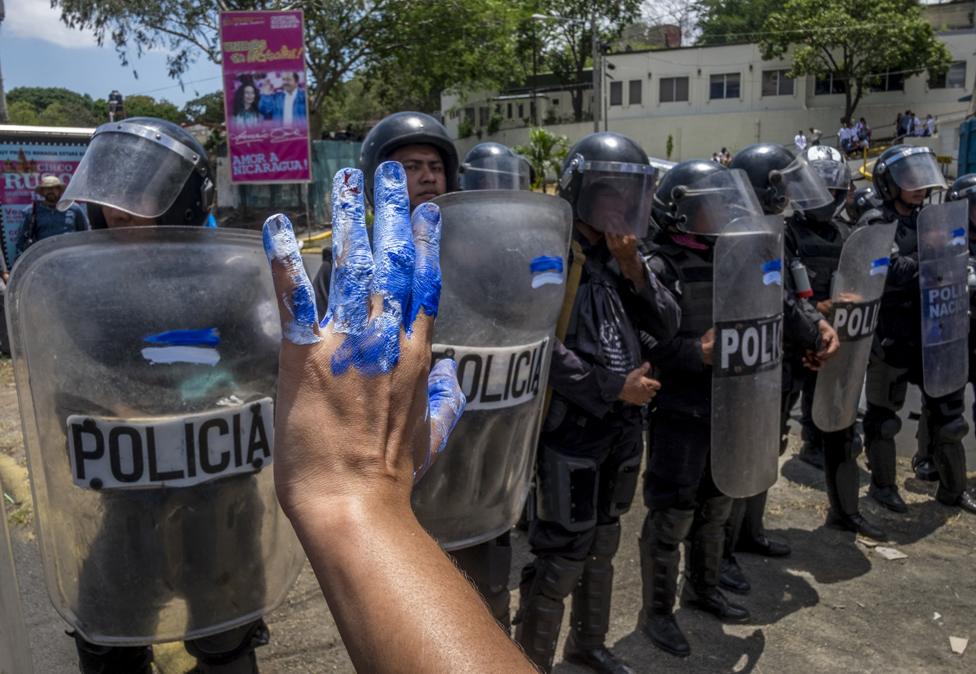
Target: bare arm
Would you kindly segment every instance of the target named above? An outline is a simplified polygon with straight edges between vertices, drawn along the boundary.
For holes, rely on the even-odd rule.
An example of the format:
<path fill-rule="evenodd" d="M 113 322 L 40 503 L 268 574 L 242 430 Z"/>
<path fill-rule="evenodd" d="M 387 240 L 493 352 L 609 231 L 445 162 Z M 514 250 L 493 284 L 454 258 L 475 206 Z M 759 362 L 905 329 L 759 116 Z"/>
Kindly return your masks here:
<path fill-rule="evenodd" d="M 272 268 L 284 336 L 279 361 L 274 472 L 278 498 L 301 540 L 357 671 L 396 672 L 535 671 L 517 647 L 498 627 L 477 594 L 417 521 L 409 503 L 412 485 L 442 449 L 464 406 L 453 362 L 442 360 L 431 370 L 431 336 L 440 294 L 439 244 L 440 220 L 436 205 L 424 204 L 410 218 L 405 175 L 399 164 L 388 162 L 378 169 L 374 192 L 378 201 L 373 251 L 369 246 L 364 217 L 362 173 L 348 169 L 338 172 L 333 185 L 334 269 L 328 311 L 320 325 L 315 305 L 315 293 L 304 270 L 290 222 L 283 216 L 274 216 L 265 223 L 265 245 Z"/>

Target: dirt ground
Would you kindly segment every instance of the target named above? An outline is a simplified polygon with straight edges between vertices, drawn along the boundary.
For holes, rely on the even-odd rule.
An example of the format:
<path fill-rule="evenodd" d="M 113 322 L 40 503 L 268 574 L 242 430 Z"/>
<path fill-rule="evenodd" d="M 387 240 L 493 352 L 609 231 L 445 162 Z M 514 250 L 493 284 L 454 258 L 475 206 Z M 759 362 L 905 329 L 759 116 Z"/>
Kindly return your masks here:
<path fill-rule="evenodd" d="M 976 671 L 976 642 L 962 655 L 952 653 L 949 636 L 976 640 L 976 518 L 939 505 L 933 499 L 934 486 L 911 478 L 907 458 L 899 459 L 900 480 L 911 510 L 906 517 L 887 513 L 864 497 L 861 511 L 889 531 L 890 546 L 907 557 L 889 561 L 875 548 L 856 542 L 853 535 L 823 527 L 826 504 L 821 473 L 795 459 L 796 440 L 783 458 L 781 479 L 771 491 L 765 524 L 773 536 L 790 541 L 794 554 L 778 561 L 743 554 L 740 560 L 755 589 L 741 601 L 753 613 L 751 622 L 731 627 L 690 609 L 679 608 L 677 616 L 694 650 L 689 659 L 677 659 L 656 649 L 635 627 L 641 599 L 637 537 L 645 509 L 638 501 L 623 520 L 623 541 L 617 557 L 612 623 L 607 643 L 641 672 L 907 672 Z M 0 474 L 5 482 L 5 503 L 11 527 L 36 673 L 75 672 L 73 645 L 46 596 L 32 522 L 16 396 L 8 359 L 0 361 Z M 264 674 L 353 671 L 312 572 L 306 566 L 284 604 L 269 616 L 272 644 L 259 650 L 259 661 Z M 193 665 L 178 644 L 157 647 L 160 672 L 185 672 Z M 529 560 L 524 534 L 515 532 L 515 561 L 510 586 L 515 589 L 519 568 Z M 560 663 L 554 671 L 563 674 L 587 671 Z M 867 474 L 862 471 L 862 495 L 866 492 Z"/>

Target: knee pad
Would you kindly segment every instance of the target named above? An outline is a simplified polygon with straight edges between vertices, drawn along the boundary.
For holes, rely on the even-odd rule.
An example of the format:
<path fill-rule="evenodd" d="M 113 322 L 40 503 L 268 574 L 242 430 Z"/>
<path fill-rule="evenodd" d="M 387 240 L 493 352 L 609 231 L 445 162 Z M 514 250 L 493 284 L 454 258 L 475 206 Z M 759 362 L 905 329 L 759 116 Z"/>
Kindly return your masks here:
<path fill-rule="evenodd" d="M 610 500 L 607 511 L 611 517 L 618 517 L 629 510 L 638 484 L 640 467 L 642 459 L 641 453 L 637 451 L 637 454 L 617 465 L 615 475 L 612 476 Z"/>
<path fill-rule="evenodd" d="M 549 447 L 542 446 L 537 475 L 537 516 L 540 520 L 557 523 L 570 532 L 579 532 L 592 528 L 597 520 L 597 502 L 599 477 L 597 461 L 590 458 L 565 455 Z"/>
<path fill-rule="evenodd" d="M 611 524 L 597 526 L 595 532 L 595 537 L 590 552 L 590 556 L 605 559 L 611 559 L 619 547 L 621 535 L 621 527 L 618 521 Z"/>
<path fill-rule="evenodd" d="M 966 421 L 961 417 L 956 417 L 938 428 L 936 432 L 936 438 L 939 443 L 953 443 L 961 441 L 966 435 L 969 429 Z"/>
<path fill-rule="evenodd" d="M 540 594 L 557 601 L 561 601 L 572 593 L 583 571 L 585 562 L 568 559 L 556 556 L 536 559 L 535 566 L 535 575 L 532 594 Z"/>
<path fill-rule="evenodd" d="M 192 640 L 185 643 L 185 649 L 203 665 L 222 666 L 241 661 L 241 671 L 257 671 L 256 666 L 248 667 L 249 661 L 253 666 L 253 650 L 270 642 L 270 633 L 264 621 L 260 619 L 252 623 L 207 637 Z"/>
<path fill-rule="evenodd" d="M 718 496 L 712 498 L 706 499 L 701 505 L 699 509 L 701 519 L 705 525 L 713 525 L 722 526 L 729 518 L 734 500 L 726 496 Z"/>
<path fill-rule="evenodd" d="M 883 420 L 879 425 L 879 435 L 886 440 L 893 440 L 901 429 L 902 425 L 901 419 L 897 417 L 893 417 Z"/>
<path fill-rule="evenodd" d="M 964 414 L 964 400 L 961 394 L 958 396 L 954 396 L 947 400 L 943 400 L 938 403 L 937 408 L 938 414 L 945 419 L 951 419 L 958 418 L 961 420 Z"/>

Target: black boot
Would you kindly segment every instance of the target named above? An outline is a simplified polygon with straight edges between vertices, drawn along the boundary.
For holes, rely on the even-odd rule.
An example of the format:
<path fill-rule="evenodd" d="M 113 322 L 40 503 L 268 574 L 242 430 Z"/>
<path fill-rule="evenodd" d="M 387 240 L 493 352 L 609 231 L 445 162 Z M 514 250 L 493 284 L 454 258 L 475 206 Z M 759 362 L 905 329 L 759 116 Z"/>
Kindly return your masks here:
<path fill-rule="evenodd" d="M 728 601 L 718 588 L 725 535 L 724 525 L 730 514 L 733 500 L 722 495 L 704 500 L 696 511 L 690 550 L 688 580 L 683 589 L 683 601 L 696 608 L 713 614 L 723 620 L 734 622 L 746 621 L 750 616 L 746 609 Z"/>
<path fill-rule="evenodd" d="M 513 622 L 516 626 L 515 639 L 530 660 L 544 672 L 548 673 L 551 669 L 563 616 L 565 598 L 570 595 L 583 571 L 584 562 L 551 555 L 536 558 L 535 562 L 524 569 L 520 586 L 520 608 Z"/>
<path fill-rule="evenodd" d="M 782 557 L 787 556 L 792 552 L 788 544 L 770 539 L 766 536 L 763 524 L 767 492 L 763 492 L 752 497 L 745 499 L 745 509 L 742 528 L 736 548 L 731 552 L 744 552 L 769 557 Z"/>
<path fill-rule="evenodd" d="M 648 512 L 645 518 L 639 544 L 640 551 L 643 603 L 640 620 L 640 628 L 656 646 L 673 655 L 684 657 L 690 656 L 690 646 L 675 619 L 673 611 L 676 594 L 680 555 L 680 543 L 688 534 L 694 518 L 694 510 L 665 509 Z"/>
<path fill-rule="evenodd" d="M 751 585 L 738 563 L 734 555 L 728 555 L 723 557 L 721 564 L 721 568 L 719 584 L 719 588 L 741 595 L 746 595 L 750 593 L 751 589 Z"/>
<path fill-rule="evenodd" d="M 187 652 L 197 658 L 197 667 L 192 670 L 193 674 L 258 674 L 258 669 L 255 648 L 269 644 L 270 634 L 265 622 L 260 619 L 252 623 L 207 637 L 186 641 L 185 646 Z"/>
<path fill-rule="evenodd" d="M 615 523 L 597 526 L 593 543 L 578 583 L 572 593 L 571 632 L 567 640 L 564 655 L 566 659 L 585 665 L 596 671 L 611 674 L 627 674 L 633 671 L 626 663 L 611 653 L 604 645 L 609 625 L 614 570 L 612 560 L 620 542 L 620 523 Z"/>
<path fill-rule="evenodd" d="M 900 496 L 896 484 L 896 448 L 895 439 L 901 427 L 901 421 L 892 410 L 869 404 L 865 420 L 865 446 L 871 472 L 871 485 L 869 489 L 869 495 L 884 507 L 896 513 L 907 513 L 907 506 Z"/>
<path fill-rule="evenodd" d="M 901 497 L 897 487 L 893 485 L 882 487 L 872 484 L 869 489 L 868 494 L 877 502 L 890 511 L 903 514 L 907 513 L 908 509 L 907 505 Z"/>
<path fill-rule="evenodd" d="M 947 505 L 956 505 L 966 490 L 967 483 L 966 472 L 965 452 L 962 441 L 968 431 L 968 425 L 961 416 L 937 420 L 935 414 L 930 414 L 929 420 L 933 446 L 932 457 L 939 472 L 939 486 L 936 492 L 936 499 Z M 962 410 L 961 400 L 956 403 L 944 402 L 939 404 L 939 412 L 950 412 L 954 406 Z"/>
<path fill-rule="evenodd" d="M 884 532 L 860 515 L 858 506 L 859 474 L 856 459 L 858 452 L 853 443 L 853 429 L 824 434 L 825 464 L 825 479 L 830 507 L 827 519 L 827 524 L 877 540 L 887 540 Z"/>
<path fill-rule="evenodd" d="M 82 674 L 150 674 L 152 670 L 153 652 L 150 646 L 133 647 L 101 646 L 88 642 L 76 633 L 68 633 L 75 639 L 79 660 L 79 669 Z"/>
<path fill-rule="evenodd" d="M 966 511 L 973 514 L 976 514 L 976 496 L 971 492 L 966 489 L 956 502 L 957 506 Z"/>
<path fill-rule="evenodd" d="M 797 457 L 802 461 L 818 469 L 822 469 L 824 464 L 823 449 L 821 445 L 808 442 L 804 442 L 801 446 Z"/>

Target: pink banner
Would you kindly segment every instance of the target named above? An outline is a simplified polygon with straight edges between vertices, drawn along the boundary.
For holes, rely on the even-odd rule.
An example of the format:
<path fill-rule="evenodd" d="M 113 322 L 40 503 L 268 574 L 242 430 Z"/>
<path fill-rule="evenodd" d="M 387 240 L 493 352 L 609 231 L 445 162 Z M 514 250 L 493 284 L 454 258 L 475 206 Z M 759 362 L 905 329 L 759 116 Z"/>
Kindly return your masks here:
<path fill-rule="evenodd" d="M 305 74 L 305 60 L 303 14 L 301 10 L 284 11 L 221 12 L 221 35 L 227 135 L 232 181 L 238 183 L 282 183 L 309 182 L 311 178 L 307 82 Z"/>

